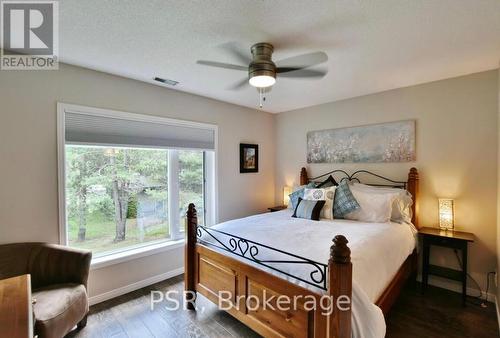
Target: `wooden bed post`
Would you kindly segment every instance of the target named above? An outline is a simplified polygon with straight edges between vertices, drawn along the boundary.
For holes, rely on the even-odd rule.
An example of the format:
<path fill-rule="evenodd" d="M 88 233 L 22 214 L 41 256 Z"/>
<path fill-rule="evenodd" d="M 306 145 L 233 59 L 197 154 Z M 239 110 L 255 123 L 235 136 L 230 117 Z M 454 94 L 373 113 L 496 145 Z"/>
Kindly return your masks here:
<path fill-rule="evenodd" d="M 184 277 L 185 287 L 185 291 L 188 292 L 196 293 L 195 270 L 195 264 L 196 254 L 195 249 L 197 238 L 197 212 L 193 203 L 190 203 L 188 207 L 187 216 L 186 236 L 185 245 L 185 268 Z M 194 308 L 194 302 L 192 298 L 192 294 L 190 295 L 186 293 L 186 304 L 188 309 L 193 310 Z"/>
<path fill-rule="evenodd" d="M 411 209 L 412 207 L 412 224 L 418 229 L 420 229 L 418 217 L 419 207 L 419 175 L 418 170 L 414 167 L 412 167 L 409 172 L 408 177 L 407 186 L 407 190 L 412 196 L 413 203 Z M 411 269 L 411 279 L 415 281 L 417 280 L 418 270 L 418 255 L 415 250 L 412 256 L 413 256 L 412 264 Z"/>
<path fill-rule="evenodd" d="M 413 201 L 412 210 L 412 222 L 415 227 L 419 230 L 418 219 L 418 211 L 419 207 L 418 203 L 419 199 L 418 197 L 419 191 L 419 174 L 416 168 L 412 167 L 409 172 L 408 177 L 407 186 L 407 190 L 412 196 Z"/>
<path fill-rule="evenodd" d="M 337 235 L 333 240 L 333 244 L 330 250 L 330 258 L 328 264 L 329 278 L 328 293 L 333 302 L 332 306 L 335 306 L 333 313 L 329 318 L 329 338 L 351 338 L 352 286 L 352 265 L 350 256 L 351 252 L 347 245 L 348 241 L 343 235 Z M 339 296 L 341 302 L 337 303 Z M 346 303 L 346 297 L 348 297 L 348 303 Z M 342 310 L 340 309 L 348 308 L 348 310 Z"/>
<path fill-rule="evenodd" d="M 300 185 L 307 185 L 309 182 L 307 171 L 308 170 L 304 167 L 301 168 L 300 177 Z"/>

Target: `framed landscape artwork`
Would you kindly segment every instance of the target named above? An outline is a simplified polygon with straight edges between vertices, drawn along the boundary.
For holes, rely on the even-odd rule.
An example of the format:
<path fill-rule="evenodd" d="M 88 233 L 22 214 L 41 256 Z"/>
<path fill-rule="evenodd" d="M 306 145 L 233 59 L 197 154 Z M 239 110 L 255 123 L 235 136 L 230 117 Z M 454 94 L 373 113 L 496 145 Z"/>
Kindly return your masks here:
<path fill-rule="evenodd" d="M 258 145 L 254 144 L 240 144 L 240 173 L 253 173 L 258 172 Z"/>
<path fill-rule="evenodd" d="M 307 132 L 307 163 L 353 163 L 360 162 L 369 163 L 398 162 L 410 162 L 416 160 L 415 141 L 415 120 L 408 120 L 381 124 L 316 131 Z"/>

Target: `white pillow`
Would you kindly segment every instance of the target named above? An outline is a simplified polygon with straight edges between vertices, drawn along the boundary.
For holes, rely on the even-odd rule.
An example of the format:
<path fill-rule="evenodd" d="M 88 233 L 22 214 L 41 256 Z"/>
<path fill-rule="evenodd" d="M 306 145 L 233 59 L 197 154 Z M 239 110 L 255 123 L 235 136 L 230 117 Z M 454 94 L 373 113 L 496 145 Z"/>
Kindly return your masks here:
<path fill-rule="evenodd" d="M 412 217 L 412 208 L 413 202 L 411 194 L 406 190 L 400 188 L 382 187 L 371 186 L 355 182 L 351 187 L 355 189 L 362 189 L 365 191 L 371 191 L 377 193 L 393 194 L 395 197 L 392 206 L 391 220 L 395 222 L 402 222 L 411 223 Z"/>
<path fill-rule="evenodd" d="M 385 223 L 391 220 L 392 204 L 395 198 L 395 194 L 379 193 L 358 189 L 351 185 L 351 191 L 360 206 L 360 208 L 344 216 L 345 219 L 354 220 L 364 222 Z"/>
<path fill-rule="evenodd" d="M 325 204 L 321 211 L 320 218 L 328 219 L 333 220 L 333 205 L 336 186 L 325 188 L 306 188 L 304 191 L 304 200 L 325 200 Z"/>

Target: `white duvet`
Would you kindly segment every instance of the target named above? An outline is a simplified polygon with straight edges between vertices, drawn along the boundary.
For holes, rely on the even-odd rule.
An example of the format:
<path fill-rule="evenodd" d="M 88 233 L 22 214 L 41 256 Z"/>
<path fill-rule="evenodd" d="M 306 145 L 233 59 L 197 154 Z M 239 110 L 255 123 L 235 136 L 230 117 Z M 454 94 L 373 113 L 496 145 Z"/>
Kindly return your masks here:
<path fill-rule="evenodd" d="M 213 228 L 309 259 L 321 263 L 327 264 L 334 235 L 343 234 L 348 240 L 353 268 L 352 323 L 353 338 L 384 338 L 386 328 L 382 311 L 374 304 L 395 275 L 402 264 L 415 248 L 415 230 L 412 225 L 395 223 L 366 223 L 343 220 L 332 220 L 313 221 L 291 217 L 292 210 L 284 210 L 279 212 L 267 213 L 229 221 L 214 226 Z M 310 281 L 311 267 L 303 264 L 277 264 L 278 269 Z M 237 258 L 290 281 L 319 293 L 326 293 L 323 290 L 235 255 L 232 255 Z M 260 249 L 258 259 L 275 260 L 288 259 L 275 251 Z M 214 240 L 204 233 L 203 239 L 207 241 Z M 222 235 L 216 237 L 227 239 Z"/>

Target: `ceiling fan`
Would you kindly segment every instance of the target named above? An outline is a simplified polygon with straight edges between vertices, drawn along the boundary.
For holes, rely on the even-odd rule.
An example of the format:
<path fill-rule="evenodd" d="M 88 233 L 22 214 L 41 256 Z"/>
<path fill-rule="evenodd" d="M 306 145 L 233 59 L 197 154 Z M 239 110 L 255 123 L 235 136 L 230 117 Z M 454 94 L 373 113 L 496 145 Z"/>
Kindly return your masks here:
<path fill-rule="evenodd" d="M 313 66 L 326 62 L 328 58 L 327 54 L 323 52 L 314 52 L 291 57 L 277 62 L 278 66 L 272 61 L 272 54 L 274 50 L 273 44 L 263 42 L 254 44 L 251 48 L 252 58 L 230 45 L 230 50 L 240 61 L 248 66 L 239 65 L 203 60 L 198 60 L 197 63 L 202 65 L 248 72 L 248 78 L 244 78 L 229 88 L 233 90 L 240 90 L 248 84 L 258 89 L 260 96 L 260 108 L 264 99 L 263 94 L 270 91 L 271 87 L 276 83 L 276 77 L 291 78 L 322 78 L 327 74 L 327 70 L 307 69 Z"/>

